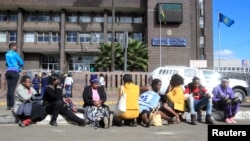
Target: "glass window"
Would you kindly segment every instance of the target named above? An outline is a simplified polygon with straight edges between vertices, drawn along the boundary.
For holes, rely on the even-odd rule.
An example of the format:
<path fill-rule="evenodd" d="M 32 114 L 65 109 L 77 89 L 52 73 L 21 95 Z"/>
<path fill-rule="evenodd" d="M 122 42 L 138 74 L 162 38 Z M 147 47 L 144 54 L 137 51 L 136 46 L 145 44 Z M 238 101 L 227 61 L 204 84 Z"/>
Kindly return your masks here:
<path fill-rule="evenodd" d="M 59 33 L 52 33 L 52 42 L 56 42 L 56 43 L 60 42 L 60 37 Z"/>
<path fill-rule="evenodd" d="M 67 42 L 77 42 L 77 32 L 67 32 L 67 36 L 66 39 L 67 37 Z"/>
<path fill-rule="evenodd" d="M 17 12 L 10 12 L 9 18 L 10 19 L 8 20 L 13 22 L 18 20 Z"/>
<path fill-rule="evenodd" d="M 196 70 L 194 69 L 185 69 L 184 72 L 184 76 L 187 77 L 192 77 L 196 76 Z"/>
<path fill-rule="evenodd" d="M 86 23 L 92 22 L 91 21 L 91 17 L 89 13 L 82 13 L 79 17 L 79 22 Z"/>
<path fill-rule="evenodd" d="M 12 42 L 16 42 L 17 40 L 17 32 L 15 31 L 10 31 L 9 34 L 9 41 Z"/>
<path fill-rule="evenodd" d="M 7 32 L 0 32 L 0 42 L 6 42 L 7 40 Z"/>
<path fill-rule="evenodd" d="M 104 34 L 102 33 L 93 33 L 92 40 L 93 43 L 102 43 L 104 40 Z"/>
<path fill-rule="evenodd" d="M 123 43 L 124 41 L 124 33 L 115 33 L 115 42 Z"/>
<path fill-rule="evenodd" d="M 58 13 L 53 13 L 52 18 L 52 22 L 60 22 L 61 20 L 61 18 L 60 13 L 56 12 Z"/>
<path fill-rule="evenodd" d="M 67 15 L 67 22 L 69 22 L 76 23 L 77 21 L 77 17 L 78 19 L 77 15 L 72 13 L 72 14 Z"/>
<path fill-rule="evenodd" d="M 49 33 L 45 32 L 40 32 L 42 33 L 38 33 L 37 36 L 37 41 L 40 42 L 49 42 Z"/>
<path fill-rule="evenodd" d="M 127 15 L 124 15 L 120 16 L 120 23 L 132 23 L 132 17 Z"/>
<path fill-rule="evenodd" d="M 104 21 L 103 15 L 99 14 L 96 14 L 93 18 L 93 22 L 101 23 L 105 22 Z"/>
<path fill-rule="evenodd" d="M 35 12 L 28 12 L 26 16 L 26 20 L 29 21 L 37 21 L 37 17 Z"/>
<path fill-rule="evenodd" d="M 91 34 L 89 33 L 81 33 L 80 35 L 79 33 L 80 42 L 84 42 L 87 43 L 91 42 Z"/>
<path fill-rule="evenodd" d="M 123 43 L 124 41 L 124 33 L 120 32 L 116 32 L 115 35 L 114 43 L 115 42 Z M 107 40 L 108 42 L 112 42 L 112 33 L 108 33 L 107 36 Z"/>
<path fill-rule="evenodd" d="M 42 69 L 47 70 L 52 70 L 52 69 L 56 70 L 60 70 L 59 56 L 55 55 L 53 56 L 43 56 L 42 59 Z"/>
<path fill-rule="evenodd" d="M 7 16 L 6 12 L 2 11 L 0 11 L 0 21 L 7 21 Z"/>
<path fill-rule="evenodd" d="M 143 34 L 141 33 L 132 33 L 132 38 L 136 40 L 143 41 Z"/>
<path fill-rule="evenodd" d="M 49 22 L 50 20 L 50 16 L 48 12 L 39 12 L 38 15 L 38 21 L 41 22 Z"/>
<path fill-rule="evenodd" d="M 35 32 L 27 32 L 26 34 L 25 32 L 24 38 L 24 42 L 35 42 Z"/>
<path fill-rule="evenodd" d="M 132 19 L 135 20 L 132 22 L 137 23 L 143 23 L 143 17 L 141 16 L 136 16 Z"/>

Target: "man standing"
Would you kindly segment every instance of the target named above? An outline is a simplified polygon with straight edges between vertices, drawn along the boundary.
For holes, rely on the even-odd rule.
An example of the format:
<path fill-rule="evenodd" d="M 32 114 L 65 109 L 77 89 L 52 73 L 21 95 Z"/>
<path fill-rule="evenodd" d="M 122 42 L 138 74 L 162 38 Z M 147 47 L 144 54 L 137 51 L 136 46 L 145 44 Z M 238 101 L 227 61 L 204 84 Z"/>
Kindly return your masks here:
<path fill-rule="evenodd" d="M 6 65 L 7 69 L 5 75 L 7 82 L 7 109 L 5 110 L 10 110 L 13 108 L 14 104 L 14 94 L 16 86 L 20 76 L 19 73 L 19 71 L 20 73 L 24 64 L 24 62 L 20 55 L 18 54 L 17 49 L 17 44 L 15 43 L 10 43 L 9 46 L 9 50 L 5 55 Z"/>

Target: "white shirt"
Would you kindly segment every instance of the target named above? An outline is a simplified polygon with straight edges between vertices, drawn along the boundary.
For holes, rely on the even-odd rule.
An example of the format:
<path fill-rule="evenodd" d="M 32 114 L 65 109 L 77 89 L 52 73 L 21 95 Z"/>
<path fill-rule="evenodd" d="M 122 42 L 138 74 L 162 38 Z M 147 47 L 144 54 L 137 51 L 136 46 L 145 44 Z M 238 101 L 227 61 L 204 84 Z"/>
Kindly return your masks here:
<path fill-rule="evenodd" d="M 72 77 L 66 77 L 65 80 L 64 85 L 72 85 L 73 83 L 74 82 Z"/>
<path fill-rule="evenodd" d="M 104 77 L 100 77 L 100 78 L 99 82 L 102 87 L 103 85 L 104 87 L 105 83 Z"/>

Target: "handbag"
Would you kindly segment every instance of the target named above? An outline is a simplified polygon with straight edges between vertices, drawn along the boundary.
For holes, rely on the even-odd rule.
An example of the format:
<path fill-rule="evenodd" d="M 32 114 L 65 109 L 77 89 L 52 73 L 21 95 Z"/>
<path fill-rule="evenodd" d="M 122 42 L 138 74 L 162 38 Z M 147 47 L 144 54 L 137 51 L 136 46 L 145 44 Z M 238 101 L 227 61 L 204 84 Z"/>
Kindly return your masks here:
<path fill-rule="evenodd" d="M 150 114 L 149 119 L 151 124 L 155 126 L 162 126 L 163 125 L 161 117 L 161 115 L 158 110 L 158 108 L 154 108 Z"/>
<path fill-rule="evenodd" d="M 124 91 L 124 86 L 121 86 L 120 95 L 120 97 L 117 104 L 116 103 L 116 107 L 115 111 L 116 115 L 120 115 L 125 112 L 126 112 L 126 93 Z"/>

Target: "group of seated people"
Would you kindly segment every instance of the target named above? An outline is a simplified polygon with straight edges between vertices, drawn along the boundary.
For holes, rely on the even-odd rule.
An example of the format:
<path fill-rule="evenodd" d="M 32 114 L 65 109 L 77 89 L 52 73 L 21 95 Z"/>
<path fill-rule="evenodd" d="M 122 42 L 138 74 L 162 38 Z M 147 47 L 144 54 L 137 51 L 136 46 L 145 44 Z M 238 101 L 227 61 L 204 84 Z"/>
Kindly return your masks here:
<path fill-rule="evenodd" d="M 228 85 L 229 81 L 228 78 L 223 78 L 220 85 L 214 88 L 211 95 L 200 83 L 200 79 L 198 77 L 194 77 L 192 82 L 183 89 L 184 79 L 179 74 L 174 74 L 171 78 L 168 89 L 165 95 L 160 95 L 159 92 L 162 84 L 160 79 L 153 79 L 151 86 L 140 87 L 132 82 L 132 75 L 126 73 L 123 77 L 123 85 L 119 90 L 118 100 L 121 95 L 121 89 L 122 87 L 125 94 L 126 92 L 126 111 L 119 114 L 110 110 L 109 106 L 105 105 L 107 97 L 104 87 L 100 87 L 98 77 L 97 75 L 93 74 L 90 79 L 90 85 L 86 86 L 83 91 L 82 96 L 84 104 L 82 110 L 76 110 L 82 112 L 84 116 L 81 118 L 76 115 L 74 110 L 70 110 L 63 97 L 63 93 L 60 84 L 60 77 L 56 74 L 49 75 L 48 86 L 45 91 L 42 99 L 32 87 L 31 78 L 28 76 L 23 76 L 20 83 L 15 92 L 15 104 L 13 112 L 19 119 L 19 126 L 24 127 L 28 126 L 33 122 L 37 122 L 43 120 L 48 114 L 51 115 L 51 119 L 49 123 L 52 126 L 58 126 L 57 119 L 59 114 L 81 126 L 89 125 L 95 127 L 109 128 L 113 125 L 122 126 L 128 124 L 129 126 L 136 127 L 138 123 L 148 128 L 151 124 L 149 116 L 153 109 L 157 108 L 157 106 L 162 119 L 166 120 L 169 124 L 178 123 L 184 120 L 183 115 L 187 108 L 190 110 L 191 116 L 191 124 L 196 125 L 196 120 L 201 121 L 200 113 L 205 107 L 206 113 L 206 117 L 205 122 L 209 124 L 215 124 L 211 116 L 213 104 L 223 109 L 226 123 L 233 123 L 237 122 L 233 118 L 236 114 L 238 112 L 240 100 L 235 96 L 232 90 Z"/>

